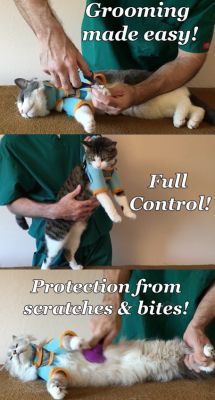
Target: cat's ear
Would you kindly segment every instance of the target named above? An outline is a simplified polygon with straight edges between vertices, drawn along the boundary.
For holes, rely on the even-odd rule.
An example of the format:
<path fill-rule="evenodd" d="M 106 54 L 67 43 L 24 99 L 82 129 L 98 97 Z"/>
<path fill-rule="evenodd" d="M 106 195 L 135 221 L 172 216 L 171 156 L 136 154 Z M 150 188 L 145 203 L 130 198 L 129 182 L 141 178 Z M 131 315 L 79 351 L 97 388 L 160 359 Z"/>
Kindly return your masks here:
<path fill-rule="evenodd" d="M 92 147 L 92 142 L 90 141 L 82 140 L 81 143 L 82 143 L 85 150 L 86 150 Z"/>
<path fill-rule="evenodd" d="M 116 146 L 117 144 L 117 142 L 116 141 L 112 141 L 110 144 L 110 146 Z"/>
<path fill-rule="evenodd" d="M 29 335 L 25 338 L 30 342 L 32 342 L 36 340 L 36 338 L 34 336 L 30 335 Z"/>
<path fill-rule="evenodd" d="M 13 335 L 12 334 L 12 339 L 14 342 L 17 338 L 17 336 Z"/>
<path fill-rule="evenodd" d="M 14 83 L 21 89 L 26 89 L 29 83 L 29 81 L 25 79 L 21 78 L 16 78 L 18 79 L 15 79 Z"/>

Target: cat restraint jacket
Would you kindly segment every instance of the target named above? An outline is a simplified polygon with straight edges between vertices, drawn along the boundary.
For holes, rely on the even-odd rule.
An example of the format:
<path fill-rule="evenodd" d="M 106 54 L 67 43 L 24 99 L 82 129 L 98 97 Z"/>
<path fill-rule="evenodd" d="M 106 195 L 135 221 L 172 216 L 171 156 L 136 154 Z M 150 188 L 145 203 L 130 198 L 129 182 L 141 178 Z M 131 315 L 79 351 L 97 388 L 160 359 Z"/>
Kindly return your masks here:
<path fill-rule="evenodd" d="M 43 346 L 37 346 L 32 344 L 34 355 L 33 365 L 37 368 L 37 373 L 38 377 L 46 381 L 50 379 L 57 373 L 63 373 L 67 377 L 69 377 L 68 371 L 65 369 L 59 366 L 58 360 L 58 356 L 68 353 L 68 351 L 63 348 L 63 340 L 65 336 L 71 336 L 71 338 L 78 336 L 72 331 L 70 330 L 65 332 L 60 336 L 53 339 Z M 83 357 L 89 362 L 94 363 L 100 364 L 105 362 L 106 358 L 103 354 L 103 345 L 100 341 L 94 348 L 82 350 Z"/>

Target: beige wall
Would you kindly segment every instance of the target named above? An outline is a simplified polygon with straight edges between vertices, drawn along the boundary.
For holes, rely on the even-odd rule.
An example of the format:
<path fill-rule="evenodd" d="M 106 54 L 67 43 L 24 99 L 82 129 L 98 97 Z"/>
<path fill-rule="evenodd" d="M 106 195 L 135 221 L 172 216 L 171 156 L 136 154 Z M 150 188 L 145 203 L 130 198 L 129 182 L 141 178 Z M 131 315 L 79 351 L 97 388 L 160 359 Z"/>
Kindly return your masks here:
<path fill-rule="evenodd" d="M 120 151 L 119 160 L 119 167 L 121 178 L 127 191 L 129 199 L 139 195 L 144 195 L 147 200 L 167 200 L 171 197 L 181 200 L 195 200 L 201 194 L 214 196 L 215 180 L 214 174 L 215 166 L 214 150 L 215 146 L 215 136 L 182 135 L 166 136 L 128 135 L 130 136 L 115 136 Z M 113 265 L 141 265 L 150 266 L 215 264 L 215 245 L 214 201 L 213 199 L 210 212 L 138 212 L 136 222 L 126 219 L 119 225 L 115 226 L 112 233 L 113 249 Z M 0 214 L 1 225 L 0 232 L 0 267 L 11 266 L 30 265 L 34 246 L 33 240 L 15 224 L 14 217 L 10 215 L 6 208 L 0 207 Z M 153 190 L 148 189 L 150 173 L 162 173 L 171 178 L 177 172 L 189 172 L 188 190 L 164 190 L 160 188 Z"/>
<path fill-rule="evenodd" d="M 49 304 L 56 305 L 63 305 L 70 301 L 73 304 L 81 304 L 83 300 L 88 299 L 90 303 L 94 306 L 101 303 L 101 295 L 89 294 L 90 295 L 62 294 L 35 294 L 30 294 L 33 279 L 43 279 L 48 282 L 59 283 L 66 283 L 69 279 L 76 283 L 82 283 L 93 282 L 102 277 L 102 271 L 89 271 L 81 273 L 68 271 L 66 272 L 56 271 L 50 275 L 50 272 L 15 271 L 6 272 L 1 270 L 0 289 L 0 304 L 1 326 L 0 331 L 1 335 L 0 348 L 0 365 L 4 362 L 7 349 L 11 341 L 12 335 L 32 334 L 39 340 L 51 338 L 69 329 L 73 330 L 80 336 L 86 338 L 90 338 L 89 320 L 90 316 L 54 316 L 50 315 L 46 316 L 23 316 L 23 310 L 25 305 L 45 305 Z"/>
<path fill-rule="evenodd" d="M 13 1 L 1 0 L 0 27 L 0 51 L 1 57 L 0 84 L 12 84 L 15 78 L 21 76 L 31 78 L 36 76 L 43 77 L 40 70 L 37 41 L 34 36 L 17 11 Z M 80 47 L 80 27 L 84 10 L 85 0 L 72 1 L 70 0 L 52 0 L 53 7 L 64 24 L 66 30 L 70 37 L 72 37 L 76 45 Z M 215 39 L 213 42 L 207 62 L 202 70 L 194 80 L 191 86 L 204 87 L 215 87 L 214 75 L 215 55 Z"/>

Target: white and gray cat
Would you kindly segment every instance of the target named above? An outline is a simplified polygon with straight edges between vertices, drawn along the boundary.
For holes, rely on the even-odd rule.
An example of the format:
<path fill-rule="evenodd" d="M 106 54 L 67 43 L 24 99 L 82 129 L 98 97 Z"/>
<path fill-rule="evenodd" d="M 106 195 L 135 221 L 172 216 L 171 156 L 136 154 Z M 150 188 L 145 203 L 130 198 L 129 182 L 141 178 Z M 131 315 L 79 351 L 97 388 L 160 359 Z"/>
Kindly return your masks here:
<path fill-rule="evenodd" d="M 37 380 L 39 377 L 47 381 L 47 389 L 52 398 L 58 400 L 64 399 L 68 388 L 73 387 L 81 387 L 124 386 L 128 386 L 149 381 L 155 381 L 166 382 L 176 379 L 180 379 L 189 374 L 183 362 L 185 355 L 193 353 L 182 340 L 177 339 L 165 341 L 161 340 L 143 341 L 145 340 L 122 342 L 116 345 L 112 345 L 107 348 L 102 356 L 103 360 L 93 360 L 86 357 L 83 349 L 88 347 L 87 343 L 78 337 L 65 334 L 61 342 L 61 354 L 54 354 L 44 349 L 45 343 L 38 346 L 30 336 L 14 337 L 11 345 L 8 351 L 5 367 L 11 376 L 25 382 Z M 204 346 L 204 353 L 208 358 L 208 366 L 195 365 L 206 374 L 212 373 L 215 369 L 214 354 L 214 348 L 210 345 Z M 35 354 L 38 354 L 37 358 L 37 362 L 35 362 Z M 37 370 L 42 367 L 45 371 Z M 40 359 L 38 365 L 38 356 Z"/>
<path fill-rule="evenodd" d="M 81 193 L 75 198 L 80 201 L 88 200 L 94 195 L 109 217 L 115 223 L 120 223 L 122 219 L 117 210 L 108 192 L 112 191 L 115 200 L 122 210 L 125 217 L 135 220 L 136 216 L 130 209 L 127 198 L 120 181 L 116 167 L 117 163 L 117 142 L 105 137 L 97 136 L 91 140 L 82 142 L 84 146 L 86 159 L 84 164 L 75 167 L 61 188 L 57 196 L 57 201 L 68 194 L 72 192 L 81 184 Z M 60 219 L 52 220 L 47 219 L 45 226 L 45 234 L 46 258 L 41 269 L 49 269 L 55 257 L 63 250 L 70 267 L 73 269 L 82 269 L 82 266 L 78 265 L 75 258 L 75 254 L 79 247 L 82 234 L 87 229 L 87 221 L 68 221 Z M 16 220 L 19 226 L 23 229 L 29 229 L 24 216 L 16 216 Z"/>
<path fill-rule="evenodd" d="M 160 119 L 165 117 L 169 118 L 173 118 L 173 124 L 177 129 L 185 125 L 190 129 L 198 128 L 204 118 L 210 123 L 215 124 L 215 111 L 211 109 L 205 103 L 191 95 L 190 91 L 184 86 L 173 91 L 156 97 L 144 103 L 130 108 L 122 112 L 123 115 L 146 119 Z M 18 96 L 17 103 L 18 109 L 21 115 L 26 118 L 42 117 L 48 115 L 50 111 L 45 90 L 45 82 L 34 79 L 30 81 L 19 78 L 14 81 L 21 90 Z M 101 82 L 98 78 L 96 87 L 106 95 L 110 94 L 109 89 L 117 83 L 122 82 L 130 84 L 138 83 L 145 79 L 148 75 L 145 71 L 134 70 L 122 71 L 116 71 L 104 71 L 102 72 L 107 82 L 106 86 L 101 86 Z M 83 127 L 87 133 L 95 133 L 96 125 L 93 109 L 85 103 L 74 112 L 74 117 Z M 87 101 L 91 101 L 91 94 L 88 93 Z M 101 72 L 96 75 L 100 76 Z M 99 110 L 94 111 L 101 113 Z"/>

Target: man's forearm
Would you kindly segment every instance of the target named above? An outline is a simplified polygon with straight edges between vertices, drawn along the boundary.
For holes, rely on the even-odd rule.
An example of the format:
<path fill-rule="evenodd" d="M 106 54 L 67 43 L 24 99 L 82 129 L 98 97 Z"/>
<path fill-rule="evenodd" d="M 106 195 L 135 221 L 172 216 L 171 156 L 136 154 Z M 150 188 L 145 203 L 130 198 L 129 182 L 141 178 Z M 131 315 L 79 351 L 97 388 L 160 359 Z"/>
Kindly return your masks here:
<path fill-rule="evenodd" d="M 32 29 L 37 37 L 40 39 L 49 35 L 50 30 L 62 29 L 62 28 L 56 17 L 53 12 L 49 4 L 48 0 L 14 0 L 17 7 L 23 17 L 28 24 Z"/>
<path fill-rule="evenodd" d="M 55 208 L 56 210 L 55 204 L 51 204 L 39 203 L 26 198 L 21 198 L 17 200 L 16 200 L 8 206 L 8 208 L 13 214 L 31 218 L 45 218 L 54 219 L 55 217 Z"/>
<path fill-rule="evenodd" d="M 128 283 L 130 278 L 131 272 L 131 271 L 125 269 L 121 269 L 113 270 L 115 269 L 111 270 L 105 270 L 104 273 L 104 278 L 108 279 L 107 280 L 107 285 L 112 284 Z M 121 296 L 122 295 L 117 292 L 118 293 L 110 294 L 105 294 L 104 297 L 103 301 L 106 303 L 107 302 L 114 302 L 114 304 L 117 308 L 120 304 Z"/>
<path fill-rule="evenodd" d="M 178 57 L 173 61 L 166 64 L 159 69 L 148 78 L 146 80 L 135 86 L 136 90 L 136 104 L 140 104 L 146 101 L 159 95 L 176 89 L 184 85 L 194 77 L 203 65 L 206 58 L 206 54 L 193 54 L 182 52 L 180 52 Z"/>
<path fill-rule="evenodd" d="M 201 301 L 191 322 L 193 328 L 201 328 L 203 331 L 215 318 L 215 283 L 214 283 L 207 292 L 206 294 Z"/>

